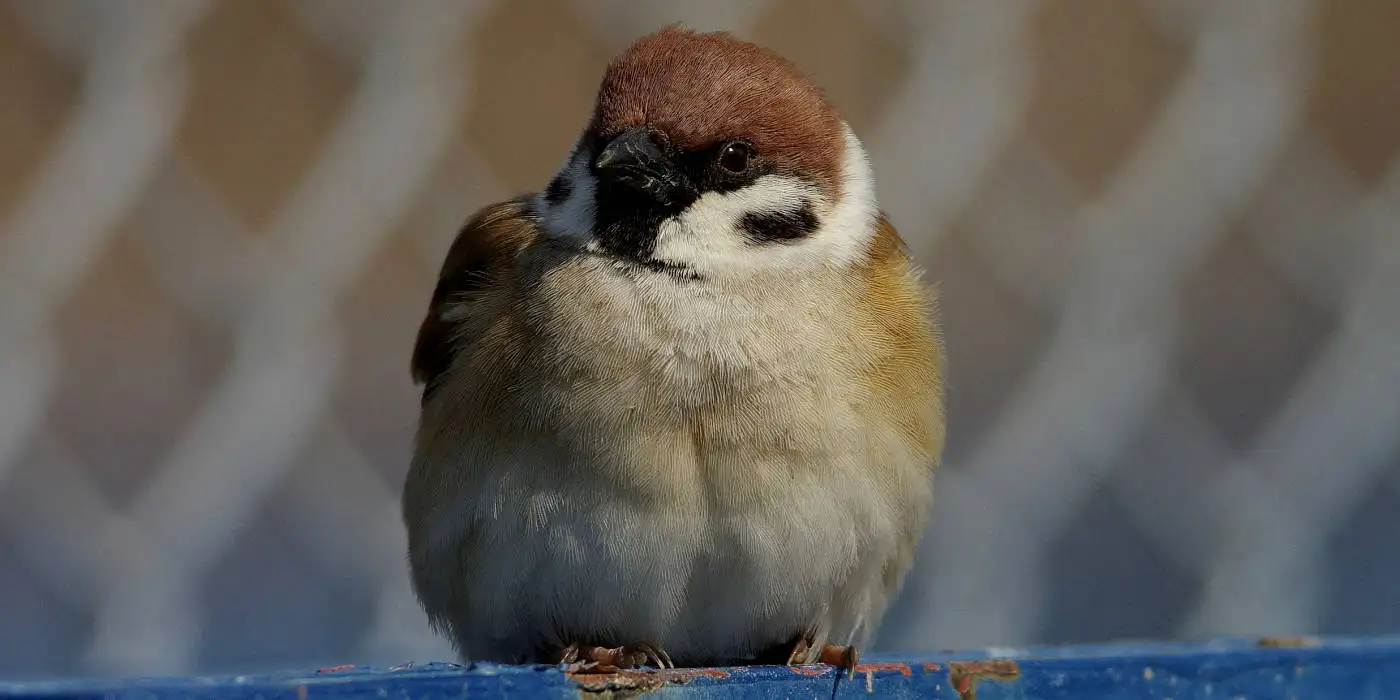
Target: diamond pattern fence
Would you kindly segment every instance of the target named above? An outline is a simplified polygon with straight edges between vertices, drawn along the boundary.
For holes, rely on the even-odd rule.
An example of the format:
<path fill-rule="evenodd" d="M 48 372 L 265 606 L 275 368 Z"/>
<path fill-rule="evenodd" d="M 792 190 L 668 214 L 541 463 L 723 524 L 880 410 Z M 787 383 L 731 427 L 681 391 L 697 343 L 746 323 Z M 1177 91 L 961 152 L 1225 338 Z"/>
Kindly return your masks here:
<path fill-rule="evenodd" d="M 940 287 L 950 354 L 950 445 L 921 559 L 878 639 L 880 648 L 910 650 L 1151 637 L 1400 631 L 1400 250 L 1400 5 L 1390 0 L 940 0 L 789 0 L 631 3 L 611 0 L 0 0 L 0 676 L 169 673 L 449 657 L 409 593 L 396 500 L 417 412 L 406 360 L 439 260 L 460 221 L 478 206 L 543 184 L 585 119 L 603 63 L 634 36 L 671 21 L 732 30 L 784 52 L 817 77 L 873 152 L 882 202 Z"/>

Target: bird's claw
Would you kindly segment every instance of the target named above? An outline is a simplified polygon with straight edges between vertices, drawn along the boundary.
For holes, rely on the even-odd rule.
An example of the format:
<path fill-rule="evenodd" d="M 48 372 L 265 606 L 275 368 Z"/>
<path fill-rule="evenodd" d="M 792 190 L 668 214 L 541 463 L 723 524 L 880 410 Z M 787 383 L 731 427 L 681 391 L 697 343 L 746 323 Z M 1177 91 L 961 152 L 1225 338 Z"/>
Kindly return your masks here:
<path fill-rule="evenodd" d="M 634 669 L 643 667 L 649 664 L 659 669 L 676 668 L 668 654 L 662 649 L 646 643 L 640 643 L 612 648 L 573 644 L 565 648 L 560 655 L 560 663 L 566 665 L 566 671 L 573 673 L 614 673 L 624 669 Z"/>

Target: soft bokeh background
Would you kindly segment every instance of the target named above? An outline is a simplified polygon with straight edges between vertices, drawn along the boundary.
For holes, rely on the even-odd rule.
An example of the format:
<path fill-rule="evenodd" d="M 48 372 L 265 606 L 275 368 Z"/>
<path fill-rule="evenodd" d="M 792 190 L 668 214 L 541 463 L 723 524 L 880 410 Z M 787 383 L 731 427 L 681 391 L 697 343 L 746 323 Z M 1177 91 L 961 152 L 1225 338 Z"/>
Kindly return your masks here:
<path fill-rule="evenodd" d="M 873 153 L 882 202 L 941 288 L 951 360 L 950 442 L 934 520 L 920 560 L 878 641 L 884 650 L 1232 634 L 1400 632 L 1400 40 L 1400 4 L 1391 0 L 1121 0 L 626 2 L 619 0 L 0 0 L 0 676 L 216 671 L 448 657 L 409 595 L 396 499 L 417 411 L 407 371 L 409 348 L 441 257 L 458 224 L 478 206 L 544 184 L 584 120 L 604 61 L 634 36 L 679 18 L 701 28 L 727 27 L 791 56 L 822 83 Z"/>

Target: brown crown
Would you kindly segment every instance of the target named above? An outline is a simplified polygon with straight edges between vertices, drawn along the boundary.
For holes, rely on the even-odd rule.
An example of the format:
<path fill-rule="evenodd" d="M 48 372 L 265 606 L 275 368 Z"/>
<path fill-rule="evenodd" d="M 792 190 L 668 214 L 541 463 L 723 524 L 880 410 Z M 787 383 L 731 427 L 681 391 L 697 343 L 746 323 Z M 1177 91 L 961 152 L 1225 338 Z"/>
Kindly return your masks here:
<path fill-rule="evenodd" d="M 833 200 L 839 195 L 843 141 L 842 120 L 813 83 L 794 64 L 774 52 L 723 32 L 700 33 L 673 25 L 642 37 L 612 60 L 602 80 L 592 126 L 604 139 L 628 127 L 646 124 L 662 130 L 681 150 L 702 148 L 727 139 L 745 139 L 760 156 L 772 162 L 777 171 L 797 173 L 817 181 Z"/>

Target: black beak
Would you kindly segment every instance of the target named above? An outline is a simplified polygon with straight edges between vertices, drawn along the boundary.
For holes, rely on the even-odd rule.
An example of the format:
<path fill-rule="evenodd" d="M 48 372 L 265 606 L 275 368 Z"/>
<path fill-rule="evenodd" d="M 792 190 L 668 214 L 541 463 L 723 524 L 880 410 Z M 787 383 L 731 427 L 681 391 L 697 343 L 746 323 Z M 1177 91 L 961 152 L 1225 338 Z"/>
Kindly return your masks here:
<path fill-rule="evenodd" d="M 686 201 L 693 186 L 659 145 L 660 135 L 648 127 L 633 127 L 624 131 L 608 142 L 594 161 L 594 169 L 601 182 L 622 185 L 647 195 L 662 205 L 679 204 Z"/>

